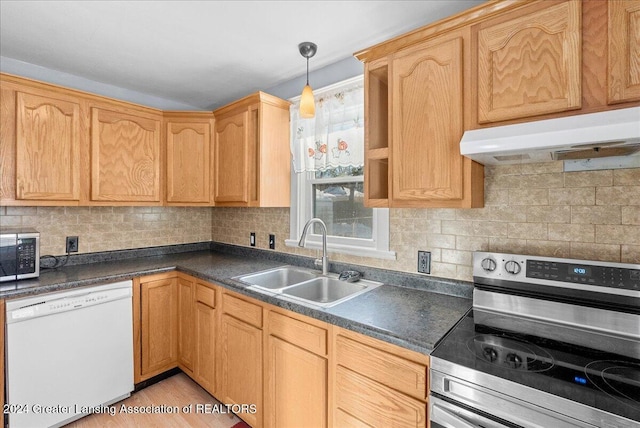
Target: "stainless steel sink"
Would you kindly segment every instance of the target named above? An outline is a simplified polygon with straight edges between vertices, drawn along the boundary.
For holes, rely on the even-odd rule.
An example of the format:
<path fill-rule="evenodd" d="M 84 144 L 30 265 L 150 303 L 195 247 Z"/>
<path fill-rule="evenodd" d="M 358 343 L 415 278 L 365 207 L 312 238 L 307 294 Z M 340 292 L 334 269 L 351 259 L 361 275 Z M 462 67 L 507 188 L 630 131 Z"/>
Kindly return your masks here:
<path fill-rule="evenodd" d="M 300 304 L 326 308 L 340 303 L 376 288 L 383 283 L 366 280 L 361 280 L 357 282 L 348 282 L 339 280 L 335 274 L 323 275 L 316 271 L 292 266 L 285 266 L 233 278 L 249 285 L 251 289 L 272 295 L 275 294 L 299 302 Z"/>
<path fill-rule="evenodd" d="M 238 280 L 254 286 L 274 291 L 318 277 L 318 274 L 307 270 L 290 266 L 285 266 L 278 268 L 269 270 L 243 276 L 237 278 Z"/>
<path fill-rule="evenodd" d="M 345 301 L 376 288 L 383 284 L 376 282 L 363 280 L 358 282 L 350 283 L 335 278 L 322 276 L 288 288 L 281 293 L 286 296 L 306 301 L 318 306 L 329 307 Z"/>

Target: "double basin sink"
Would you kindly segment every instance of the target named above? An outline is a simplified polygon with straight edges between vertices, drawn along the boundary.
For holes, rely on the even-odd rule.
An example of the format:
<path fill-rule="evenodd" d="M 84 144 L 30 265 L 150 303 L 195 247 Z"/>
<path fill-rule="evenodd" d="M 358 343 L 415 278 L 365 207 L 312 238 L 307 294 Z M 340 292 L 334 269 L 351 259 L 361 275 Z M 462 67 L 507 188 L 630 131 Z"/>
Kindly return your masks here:
<path fill-rule="evenodd" d="M 382 283 L 366 280 L 360 280 L 356 282 L 349 282 L 339 279 L 331 274 L 324 275 L 312 270 L 291 266 L 284 266 L 276 268 L 240 276 L 235 279 L 249 285 L 252 289 L 269 294 L 279 294 L 304 304 L 326 308 L 338 304 L 379 287 Z"/>

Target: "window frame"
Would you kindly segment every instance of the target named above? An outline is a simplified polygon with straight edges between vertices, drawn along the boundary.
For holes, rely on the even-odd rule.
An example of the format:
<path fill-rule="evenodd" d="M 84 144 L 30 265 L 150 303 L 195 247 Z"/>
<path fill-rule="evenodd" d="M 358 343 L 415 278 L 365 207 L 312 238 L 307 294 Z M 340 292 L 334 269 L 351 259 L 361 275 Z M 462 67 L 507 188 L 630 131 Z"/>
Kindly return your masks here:
<path fill-rule="evenodd" d="M 364 176 L 352 176 L 329 178 L 316 178 L 314 172 L 297 173 L 291 168 L 291 175 L 290 236 L 284 241 L 288 247 L 297 247 L 305 223 L 312 218 L 314 197 L 312 184 L 329 183 L 364 182 Z M 389 208 L 373 208 L 372 239 L 352 238 L 333 235 L 327 235 L 327 248 L 329 252 L 384 259 L 396 260 L 396 253 L 389 250 Z M 313 228 L 308 231 L 304 246 L 305 248 L 322 249 L 322 236 L 313 232 Z M 318 93 L 335 89 L 358 79 L 362 79 L 362 75 L 315 91 Z M 301 97 L 296 97 L 289 100 L 294 103 Z"/>

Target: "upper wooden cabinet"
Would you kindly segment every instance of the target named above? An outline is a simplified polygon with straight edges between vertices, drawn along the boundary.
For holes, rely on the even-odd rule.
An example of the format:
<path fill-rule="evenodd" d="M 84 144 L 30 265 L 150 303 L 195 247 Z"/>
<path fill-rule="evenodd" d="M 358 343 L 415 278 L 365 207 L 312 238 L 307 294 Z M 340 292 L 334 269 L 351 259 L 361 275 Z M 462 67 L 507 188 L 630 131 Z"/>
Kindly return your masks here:
<path fill-rule="evenodd" d="M 5 74 L 0 75 L 0 205 L 78 205 L 82 199 L 82 148 L 87 145 L 88 125 L 85 106 L 82 99 L 69 91 L 49 85 L 40 84 Z"/>
<path fill-rule="evenodd" d="M 157 114 L 94 107 L 91 111 L 91 200 L 103 202 L 148 202 L 160 204 L 160 132 L 161 116 Z"/>
<path fill-rule="evenodd" d="M 609 33 L 608 44 L 608 63 L 609 67 L 608 82 L 608 103 L 615 103 L 640 100 L 640 0 L 608 0 L 608 29 Z"/>
<path fill-rule="evenodd" d="M 479 123 L 495 122 L 581 108 L 581 1 L 564 1 L 540 2 L 528 8 L 500 15 L 479 24 L 476 29 L 477 77 L 473 86 L 477 93 L 477 114 Z"/>
<path fill-rule="evenodd" d="M 258 92 L 222 108 L 215 110 L 216 124 L 214 144 L 214 200 L 216 205 L 228 206 L 288 207 L 290 203 L 290 179 L 289 102 L 280 99 L 261 92 Z"/>
<path fill-rule="evenodd" d="M 441 35 L 366 65 L 365 91 L 365 204 L 375 207 L 448 207 L 465 208 L 483 206 L 483 167 L 460 155 L 459 143 L 463 133 L 467 114 L 463 102 L 469 76 L 463 73 L 469 63 L 469 30 Z"/>
<path fill-rule="evenodd" d="M 64 100 L 55 98 L 55 94 L 47 95 L 32 94 L 24 92 L 17 92 L 16 128 L 16 199 L 34 200 L 80 201 L 80 145 L 81 135 L 79 102 Z"/>
<path fill-rule="evenodd" d="M 399 54 L 393 58 L 392 66 L 393 74 L 392 96 L 393 128 L 391 152 L 392 164 L 392 193 L 391 206 L 398 206 L 423 201 L 446 200 L 461 200 L 463 196 L 463 160 L 459 150 L 459 142 L 463 132 L 463 42 L 461 37 L 434 41 Z"/>
<path fill-rule="evenodd" d="M 209 113 L 168 113 L 164 113 L 166 136 L 166 199 L 167 205 L 209 205 L 213 203 L 211 188 L 212 176 L 212 151 L 211 138 L 214 127 L 213 115 Z"/>

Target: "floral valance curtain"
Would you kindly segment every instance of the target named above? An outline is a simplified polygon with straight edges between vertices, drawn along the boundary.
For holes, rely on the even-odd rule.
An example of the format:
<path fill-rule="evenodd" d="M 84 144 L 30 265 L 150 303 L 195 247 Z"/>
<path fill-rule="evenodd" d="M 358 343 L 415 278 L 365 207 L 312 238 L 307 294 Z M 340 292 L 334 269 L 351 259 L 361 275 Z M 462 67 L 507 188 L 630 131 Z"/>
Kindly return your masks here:
<path fill-rule="evenodd" d="M 299 117 L 299 99 L 291 105 L 291 150 L 293 157 L 294 170 L 299 173 L 309 171 L 322 171 L 330 168 L 352 166 L 358 167 L 364 165 L 364 97 L 363 78 L 351 79 L 343 85 L 335 86 L 328 90 L 314 91 L 316 113 L 314 118 L 306 119 Z"/>

